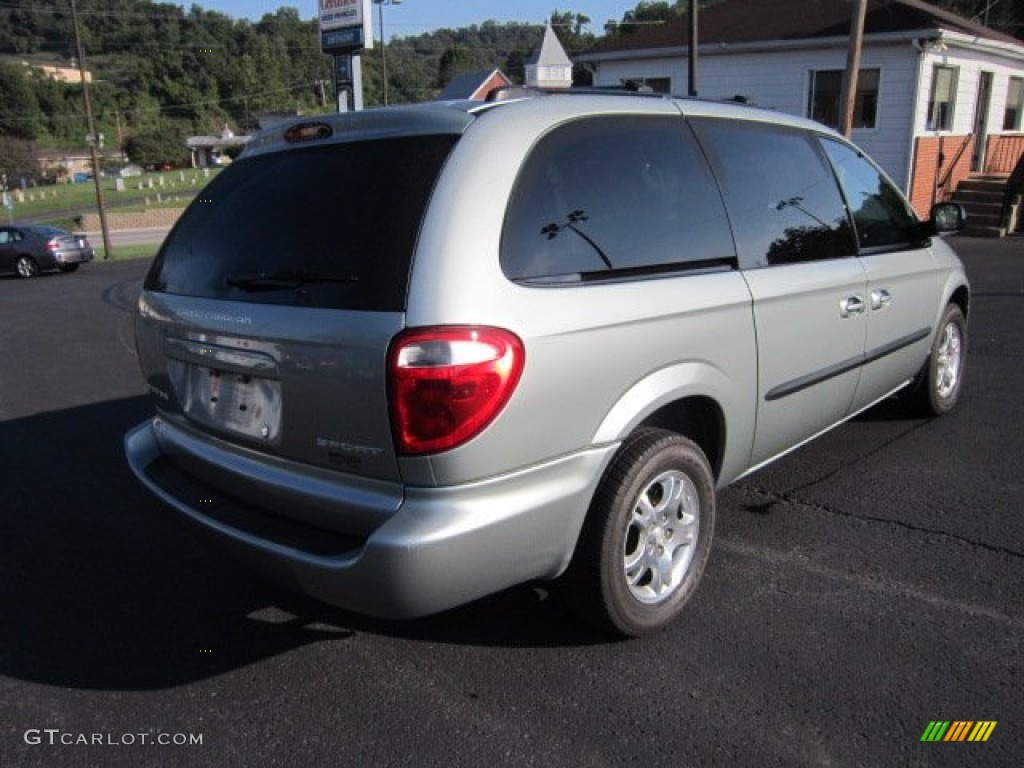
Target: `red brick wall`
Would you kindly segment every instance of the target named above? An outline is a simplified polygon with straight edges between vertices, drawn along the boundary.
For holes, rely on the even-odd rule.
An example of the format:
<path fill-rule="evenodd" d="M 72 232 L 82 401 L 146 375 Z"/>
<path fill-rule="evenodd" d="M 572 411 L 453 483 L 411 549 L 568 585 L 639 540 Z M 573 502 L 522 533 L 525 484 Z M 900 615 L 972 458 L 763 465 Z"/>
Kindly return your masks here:
<path fill-rule="evenodd" d="M 910 201 L 919 215 L 924 218 L 928 217 L 933 200 L 933 192 L 936 182 L 945 178 L 951 164 L 966 141 L 966 146 L 956 161 L 956 164 L 945 185 L 935 192 L 935 203 L 947 200 L 958 183 L 971 174 L 970 166 L 973 143 L 973 138 L 963 135 L 937 137 L 918 137 L 915 142 L 914 157 L 910 188 Z"/>

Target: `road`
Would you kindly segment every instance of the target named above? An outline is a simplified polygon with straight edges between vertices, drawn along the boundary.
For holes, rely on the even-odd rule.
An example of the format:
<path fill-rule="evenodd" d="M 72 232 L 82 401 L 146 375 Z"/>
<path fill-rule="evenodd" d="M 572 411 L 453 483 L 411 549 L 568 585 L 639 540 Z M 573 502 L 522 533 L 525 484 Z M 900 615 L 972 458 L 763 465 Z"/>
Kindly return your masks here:
<path fill-rule="evenodd" d="M 384 623 L 346 614 L 268 583 L 195 538 L 134 482 L 122 457 L 121 436 L 151 412 L 135 362 L 131 315 L 145 262 L 92 263 L 72 275 L 0 280 L 0 760 L 2 766 L 688 766 L 1019 766 L 1024 764 L 1024 708 L 1021 654 L 1024 643 L 1024 397 L 1024 240 L 957 240 L 974 284 L 968 376 L 959 409 L 938 421 L 907 418 L 887 403 L 722 493 L 717 536 L 705 582 L 680 622 L 658 637 L 611 643 L 572 620 L 547 585 L 526 585 L 443 615 L 409 623 Z M 933 720 L 997 721 L 985 743 L 921 743 L 921 735 Z"/>
<path fill-rule="evenodd" d="M 123 246 L 157 244 L 161 243 L 171 227 L 151 227 L 147 228 L 116 230 L 109 231 L 112 247 Z M 85 232 L 85 234 L 94 247 L 99 247 L 103 243 L 101 230 Z"/>

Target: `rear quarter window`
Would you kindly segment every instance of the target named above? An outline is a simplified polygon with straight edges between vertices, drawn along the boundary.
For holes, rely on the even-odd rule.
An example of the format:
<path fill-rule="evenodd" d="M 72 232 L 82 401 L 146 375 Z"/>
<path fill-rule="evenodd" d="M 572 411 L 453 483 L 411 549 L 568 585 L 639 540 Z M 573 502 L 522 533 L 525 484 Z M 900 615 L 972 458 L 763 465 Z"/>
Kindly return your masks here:
<path fill-rule="evenodd" d="M 525 281 L 552 281 L 612 278 L 620 276 L 692 268 L 734 265 L 735 251 L 722 199 L 704 158 L 684 120 L 672 117 L 614 116 L 580 120 L 557 127 L 542 138 L 533 149 L 517 179 L 506 216 L 501 245 L 501 267 L 509 279 Z"/>
<path fill-rule="evenodd" d="M 265 154 L 233 163 L 196 197 L 159 252 L 145 284 L 147 290 L 199 297 L 264 303 L 362 310 L 397 311 L 404 309 L 410 265 L 423 215 L 437 177 L 457 137 L 444 134 L 336 144 Z"/>

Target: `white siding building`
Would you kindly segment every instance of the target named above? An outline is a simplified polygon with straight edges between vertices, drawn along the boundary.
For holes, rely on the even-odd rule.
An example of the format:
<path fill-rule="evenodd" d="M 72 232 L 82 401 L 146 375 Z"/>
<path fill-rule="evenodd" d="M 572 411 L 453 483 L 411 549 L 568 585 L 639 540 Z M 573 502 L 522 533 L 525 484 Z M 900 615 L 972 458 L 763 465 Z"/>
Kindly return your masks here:
<path fill-rule="evenodd" d="M 1024 153 L 1021 100 L 1024 96 L 1024 43 L 917 0 L 870 0 L 866 26 L 852 139 L 874 157 L 908 194 L 918 211 L 924 215 L 935 200 L 947 198 L 958 181 L 974 173 L 1009 174 Z M 700 98 L 743 100 L 767 108 L 811 117 L 837 127 L 839 94 L 846 63 L 852 5 L 841 0 L 728 0 L 701 12 L 697 85 Z M 604 41 L 577 60 L 592 69 L 596 86 L 644 84 L 659 92 L 682 94 L 688 91 L 688 21 L 683 19 Z"/>

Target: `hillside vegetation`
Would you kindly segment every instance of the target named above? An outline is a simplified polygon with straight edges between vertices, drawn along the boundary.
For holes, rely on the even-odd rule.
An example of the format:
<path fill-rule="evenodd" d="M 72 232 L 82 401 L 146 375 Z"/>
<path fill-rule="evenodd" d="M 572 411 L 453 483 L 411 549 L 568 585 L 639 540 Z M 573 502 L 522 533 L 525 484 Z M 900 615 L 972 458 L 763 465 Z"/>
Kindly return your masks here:
<path fill-rule="evenodd" d="M 146 0 L 77 0 L 85 63 L 94 78 L 91 91 L 98 132 L 105 135 L 107 149 L 126 148 L 134 161 L 151 164 L 182 159 L 184 136 L 217 133 L 227 125 L 237 133 L 252 130 L 260 111 L 318 112 L 334 110 L 332 59 L 320 52 L 317 20 L 302 20 L 297 9 L 285 6 L 254 21 L 235 19 L 191 4 L 189 8 Z M 69 0 L 0 0 L 0 171 L 14 177 L 39 177 L 35 159 L 39 148 L 83 149 L 87 132 L 81 86 L 57 82 L 31 65 L 74 66 L 75 48 Z M 544 29 L 539 25 L 485 21 L 478 25 L 389 39 L 386 51 L 389 100 L 393 103 L 429 100 L 459 72 L 499 67 L 514 80 L 521 81 L 527 56 L 539 45 Z M 970 17 L 989 6 L 990 24 L 1020 35 L 1024 32 L 1024 1 L 944 0 L 940 4 Z M 604 23 L 603 34 L 629 34 L 633 28 L 686 13 L 687 0 L 640 2 L 617 22 Z M 555 10 L 550 18 L 570 55 L 589 48 L 597 39 L 589 18 L 579 13 Z M 381 102 L 380 48 L 363 55 L 364 102 L 370 107 Z M 701 0 L 702 7 L 725 0 Z"/>

